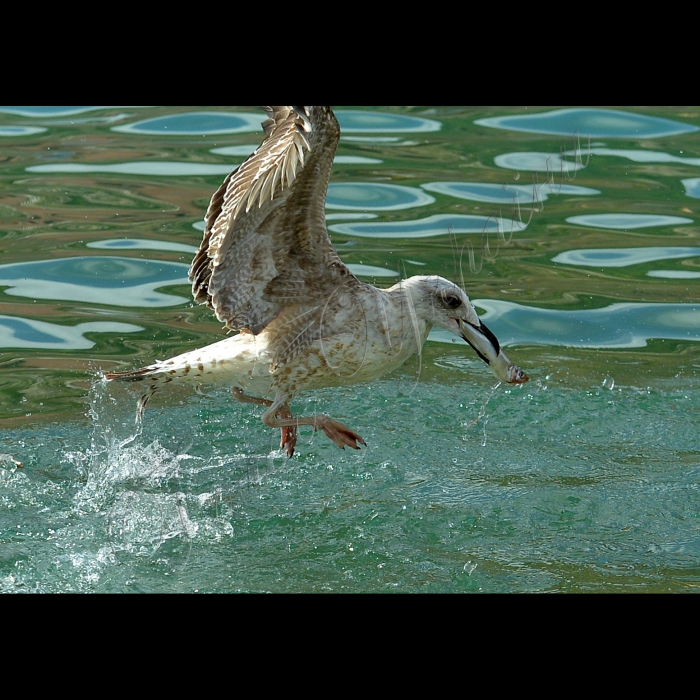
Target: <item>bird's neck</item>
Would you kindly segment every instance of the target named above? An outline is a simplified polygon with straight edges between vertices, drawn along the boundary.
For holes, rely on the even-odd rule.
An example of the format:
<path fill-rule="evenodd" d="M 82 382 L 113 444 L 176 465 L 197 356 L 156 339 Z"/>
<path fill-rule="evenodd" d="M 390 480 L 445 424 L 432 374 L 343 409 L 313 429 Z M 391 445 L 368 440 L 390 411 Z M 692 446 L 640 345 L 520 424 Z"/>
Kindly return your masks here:
<path fill-rule="evenodd" d="M 412 293 L 411 286 L 402 281 L 385 291 L 389 302 L 395 311 L 394 317 L 398 319 L 392 331 L 399 332 L 410 343 L 415 343 L 418 353 L 426 340 L 431 329 L 432 325 L 421 311 L 420 305 L 416 303 L 415 297 Z"/>

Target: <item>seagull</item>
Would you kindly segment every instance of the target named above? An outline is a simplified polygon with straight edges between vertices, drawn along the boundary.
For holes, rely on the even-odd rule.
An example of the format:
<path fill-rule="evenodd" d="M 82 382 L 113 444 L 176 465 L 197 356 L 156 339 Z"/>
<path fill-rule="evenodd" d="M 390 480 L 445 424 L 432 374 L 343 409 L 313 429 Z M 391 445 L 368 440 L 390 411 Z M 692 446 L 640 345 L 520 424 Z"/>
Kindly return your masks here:
<path fill-rule="evenodd" d="M 255 152 L 226 178 L 213 196 L 206 213 L 203 240 L 188 272 L 195 301 L 209 306 L 227 330 L 239 332 L 217 342 L 134 371 L 104 373 L 105 380 L 141 381 L 149 387 L 138 403 L 137 420 L 154 392 L 172 382 L 229 386 L 236 401 L 266 406 L 261 420 L 265 426 L 281 429 L 280 447 L 290 458 L 294 453 L 299 425 L 321 430 L 337 447 L 358 449 L 367 443 L 358 433 L 326 415 L 293 416 L 289 405 L 298 392 L 371 381 L 403 365 L 411 356 L 419 355 L 432 327 L 442 328 L 466 340 L 500 380 L 516 385 L 529 380 L 522 370 L 508 360 L 493 333 L 481 322 L 467 294 L 456 284 L 439 276 L 413 276 L 383 290 L 359 280 L 342 261 L 331 243 L 325 224 L 325 199 L 341 128 L 330 107 L 264 106 L 268 118 L 261 123 L 266 136 Z"/>

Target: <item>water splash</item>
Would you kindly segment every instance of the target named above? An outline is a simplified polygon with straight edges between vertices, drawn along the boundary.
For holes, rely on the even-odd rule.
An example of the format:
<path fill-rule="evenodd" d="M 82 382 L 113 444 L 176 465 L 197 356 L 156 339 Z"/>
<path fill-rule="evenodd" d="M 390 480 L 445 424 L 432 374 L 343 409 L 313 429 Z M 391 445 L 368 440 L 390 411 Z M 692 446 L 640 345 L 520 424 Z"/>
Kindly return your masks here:
<path fill-rule="evenodd" d="M 0 466 L 8 468 L 23 468 L 23 464 L 18 460 L 11 455 L 2 453 L 0 456 Z"/>
<path fill-rule="evenodd" d="M 470 577 L 473 572 L 476 568 L 477 568 L 478 564 L 469 560 L 464 564 L 463 569 L 463 571 Z"/>
<path fill-rule="evenodd" d="M 491 389 L 487 396 L 482 400 L 477 417 L 461 425 L 468 429 L 481 422 L 483 427 L 483 434 L 481 443 L 481 447 L 485 447 L 487 443 L 487 431 L 488 417 L 486 411 L 487 406 L 501 385 L 499 380 Z M 471 404 L 476 404 L 476 401 L 472 401 Z M 466 439 L 465 435 L 462 439 Z"/>
<path fill-rule="evenodd" d="M 105 381 L 100 378 L 95 381 L 90 391 L 88 416 L 93 424 L 89 447 L 84 451 L 66 452 L 65 459 L 75 465 L 83 473 L 84 482 L 73 497 L 73 512 L 82 520 L 89 519 L 94 522 L 94 514 L 101 514 L 103 533 L 93 532 L 94 540 L 104 542 L 97 552 L 80 552 L 71 564 L 84 570 L 85 583 L 94 584 L 99 580 L 99 572 L 106 566 L 118 562 L 120 554 L 153 557 L 169 540 L 177 540 L 180 547 L 170 547 L 168 560 L 170 565 L 186 566 L 193 541 L 200 527 L 191 518 L 188 511 L 188 498 L 180 486 L 183 463 L 201 458 L 187 454 L 187 450 L 175 451 L 164 446 L 157 439 L 145 445 L 142 436 L 142 424 L 133 422 L 133 402 L 121 401 L 109 390 Z M 64 537 L 76 538 L 76 532 L 63 532 Z"/>

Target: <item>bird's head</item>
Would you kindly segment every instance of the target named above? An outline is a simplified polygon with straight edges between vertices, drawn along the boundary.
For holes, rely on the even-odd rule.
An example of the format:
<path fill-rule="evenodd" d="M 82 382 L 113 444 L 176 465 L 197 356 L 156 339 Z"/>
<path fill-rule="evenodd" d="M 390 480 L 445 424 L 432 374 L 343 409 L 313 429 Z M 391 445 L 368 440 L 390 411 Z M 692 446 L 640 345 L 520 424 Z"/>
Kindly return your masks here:
<path fill-rule="evenodd" d="M 436 326 L 463 338 L 475 351 L 482 360 L 487 363 L 498 377 L 504 381 L 518 384 L 528 381 L 528 377 L 506 357 L 496 337 L 479 318 L 467 294 L 453 282 L 438 276 L 414 276 L 400 283 L 409 293 L 417 317 L 431 326 Z"/>
<path fill-rule="evenodd" d="M 417 317 L 425 321 L 431 326 L 436 326 L 461 336 L 463 323 L 479 328 L 480 320 L 468 296 L 459 286 L 444 278 L 432 275 L 412 277 L 402 282 L 409 293 L 415 309 Z"/>

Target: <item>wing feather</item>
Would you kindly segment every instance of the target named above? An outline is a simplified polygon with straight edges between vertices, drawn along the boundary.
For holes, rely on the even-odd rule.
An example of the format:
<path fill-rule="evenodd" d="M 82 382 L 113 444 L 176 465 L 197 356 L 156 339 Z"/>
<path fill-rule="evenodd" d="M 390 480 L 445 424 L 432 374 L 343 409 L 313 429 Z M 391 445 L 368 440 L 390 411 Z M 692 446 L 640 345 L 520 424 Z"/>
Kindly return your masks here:
<path fill-rule="evenodd" d="M 299 311 L 291 310 L 280 317 L 276 327 L 277 335 L 279 339 L 274 350 L 272 367 L 273 371 L 277 368 L 283 366 L 295 357 L 314 340 L 318 337 L 318 307 L 312 307 Z"/>
<path fill-rule="evenodd" d="M 266 136 L 259 148 L 239 167 L 227 177 L 212 198 L 205 217 L 205 229 L 201 246 L 192 263 L 190 274 L 195 300 L 209 305 L 229 329 L 246 329 L 257 334 L 287 309 L 292 315 L 274 326 L 280 339 L 279 358 L 287 359 L 319 333 L 318 309 L 335 289 L 364 286 L 343 264 L 332 245 L 325 226 L 325 196 L 340 132 L 337 121 L 329 107 L 264 107 L 268 119 L 261 123 Z"/>

